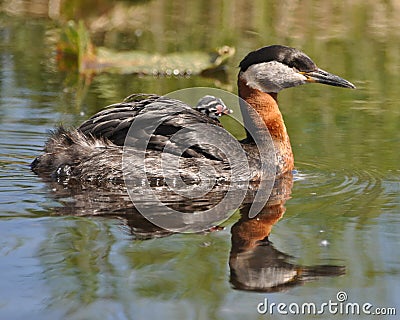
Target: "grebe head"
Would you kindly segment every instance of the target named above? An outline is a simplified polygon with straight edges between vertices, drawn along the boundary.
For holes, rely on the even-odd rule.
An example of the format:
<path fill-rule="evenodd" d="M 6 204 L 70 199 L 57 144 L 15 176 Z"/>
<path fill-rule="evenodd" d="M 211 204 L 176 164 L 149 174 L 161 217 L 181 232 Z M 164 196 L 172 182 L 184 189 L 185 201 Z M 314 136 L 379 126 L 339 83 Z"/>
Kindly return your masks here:
<path fill-rule="evenodd" d="M 283 89 L 298 86 L 307 83 L 318 83 L 347 88 L 355 88 L 355 86 L 347 80 L 318 68 L 316 64 L 304 53 L 294 48 L 280 45 L 273 45 L 261 48 L 248 54 L 241 62 L 239 66 L 240 68 L 239 78 L 243 80 L 248 87 L 269 93 L 277 93 Z"/>

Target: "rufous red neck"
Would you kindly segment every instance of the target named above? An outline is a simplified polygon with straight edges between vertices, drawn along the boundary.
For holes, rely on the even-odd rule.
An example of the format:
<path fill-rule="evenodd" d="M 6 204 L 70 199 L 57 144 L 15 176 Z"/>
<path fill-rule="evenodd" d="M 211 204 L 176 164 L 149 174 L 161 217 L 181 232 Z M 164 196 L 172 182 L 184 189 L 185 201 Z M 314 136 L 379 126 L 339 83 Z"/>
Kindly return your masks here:
<path fill-rule="evenodd" d="M 280 173 L 292 170 L 294 166 L 294 160 L 289 137 L 284 123 L 283 118 L 278 106 L 277 99 L 277 93 L 267 93 L 249 86 L 244 78 L 239 73 L 238 84 L 239 95 L 251 108 L 244 106 L 241 109 L 246 129 L 247 128 L 258 128 L 261 119 L 262 121 L 268 129 L 275 146 L 279 168 L 278 171 Z M 252 110 L 256 111 L 255 114 Z"/>
<path fill-rule="evenodd" d="M 263 121 L 267 127 L 270 133 L 271 137 L 275 140 L 285 140 L 288 138 L 286 129 L 281 112 L 280 112 L 277 101 L 277 93 L 266 93 L 254 88 L 249 87 L 245 82 L 245 80 L 239 77 L 238 84 L 239 92 L 239 96 L 244 100 L 256 111 Z"/>

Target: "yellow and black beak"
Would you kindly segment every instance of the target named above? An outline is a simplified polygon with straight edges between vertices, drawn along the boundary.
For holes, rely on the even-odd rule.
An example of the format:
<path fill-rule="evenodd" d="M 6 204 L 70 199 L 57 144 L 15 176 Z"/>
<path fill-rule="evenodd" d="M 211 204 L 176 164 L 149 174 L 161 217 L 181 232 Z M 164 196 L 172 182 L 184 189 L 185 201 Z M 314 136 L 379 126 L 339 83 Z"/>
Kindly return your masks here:
<path fill-rule="evenodd" d="M 307 79 L 306 81 L 312 83 L 320 83 L 333 86 L 348 88 L 355 89 L 356 87 L 350 82 L 336 75 L 330 73 L 318 68 L 316 70 L 308 72 L 301 72 L 301 74 L 305 76 Z"/>

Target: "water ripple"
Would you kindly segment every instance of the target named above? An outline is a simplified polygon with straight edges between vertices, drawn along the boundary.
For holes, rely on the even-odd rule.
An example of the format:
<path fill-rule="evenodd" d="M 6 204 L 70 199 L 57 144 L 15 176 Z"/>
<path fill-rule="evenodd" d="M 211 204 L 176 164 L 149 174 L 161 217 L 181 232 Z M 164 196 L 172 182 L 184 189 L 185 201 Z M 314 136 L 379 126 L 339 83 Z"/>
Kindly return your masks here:
<path fill-rule="evenodd" d="M 296 190 L 320 198 L 337 198 L 338 201 L 348 201 L 358 197 L 367 195 L 370 197 L 374 195 L 378 195 L 383 192 L 382 184 L 385 176 L 377 170 L 372 168 L 360 169 L 350 167 L 338 169 L 330 165 L 319 162 L 318 164 L 302 163 L 297 163 L 299 170 L 295 175 L 296 185 Z"/>

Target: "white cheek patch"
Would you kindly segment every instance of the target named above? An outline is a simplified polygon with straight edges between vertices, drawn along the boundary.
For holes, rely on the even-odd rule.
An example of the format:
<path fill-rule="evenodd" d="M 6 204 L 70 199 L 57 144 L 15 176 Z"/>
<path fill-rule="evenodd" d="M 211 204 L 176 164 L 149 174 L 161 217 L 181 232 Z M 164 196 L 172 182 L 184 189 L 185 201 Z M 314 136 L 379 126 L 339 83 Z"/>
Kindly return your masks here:
<path fill-rule="evenodd" d="M 242 73 L 242 76 L 245 80 L 247 85 L 252 88 L 257 89 L 264 92 L 272 92 L 276 93 L 286 88 L 293 87 L 306 83 L 307 78 L 299 73 L 295 71 L 291 68 L 279 62 L 275 61 L 271 61 L 269 62 L 261 63 L 250 66 L 246 71 Z"/>

